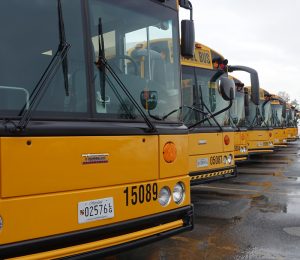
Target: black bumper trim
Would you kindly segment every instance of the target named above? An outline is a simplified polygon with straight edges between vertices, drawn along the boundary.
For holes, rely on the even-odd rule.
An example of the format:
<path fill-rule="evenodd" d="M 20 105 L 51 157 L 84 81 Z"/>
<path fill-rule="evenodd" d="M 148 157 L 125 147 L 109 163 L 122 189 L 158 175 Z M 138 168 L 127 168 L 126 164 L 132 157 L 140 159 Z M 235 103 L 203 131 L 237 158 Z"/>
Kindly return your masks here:
<path fill-rule="evenodd" d="M 222 168 L 198 172 L 192 172 L 189 174 L 191 178 L 191 184 L 192 186 L 195 185 L 212 182 L 214 181 L 221 180 L 229 178 L 236 177 L 237 175 L 237 168 L 235 164 L 234 166 L 228 167 L 224 167 Z M 192 179 L 194 175 L 195 176 L 203 176 L 208 174 L 212 174 L 213 173 L 220 173 L 220 174 L 210 177 L 204 178 L 206 177 L 202 177 L 198 179 Z M 223 173 L 222 175 L 222 172 L 226 172 L 227 171 L 233 171 L 230 173 Z"/>
<path fill-rule="evenodd" d="M 160 236 L 165 237 L 172 235 L 173 233 L 177 233 L 193 229 L 193 206 L 186 206 L 174 210 L 127 221 L 102 227 L 82 230 L 70 233 L 34 239 L 15 243 L 0 245 L 0 252 L 1 258 L 9 258 L 44 252 L 67 247 L 74 246 L 87 243 L 118 236 L 153 227 L 181 219 L 185 222 L 182 227 L 141 239 L 140 243 L 145 243 L 157 240 Z M 127 248 L 127 246 L 133 246 L 139 244 L 139 240 L 128 243 L 118 245 L 113 247 L 100 250 L 97 254 L 107 254 L 113 251 L 120 251 Z M 87 253 L 83 255 L 88 255 Z"/>
<path fill-rule="evenodd" d="M 239 158 L 241 158 L 248 157 L 248 153 L 246 154 L 234 155 L 234 159 Z"/>

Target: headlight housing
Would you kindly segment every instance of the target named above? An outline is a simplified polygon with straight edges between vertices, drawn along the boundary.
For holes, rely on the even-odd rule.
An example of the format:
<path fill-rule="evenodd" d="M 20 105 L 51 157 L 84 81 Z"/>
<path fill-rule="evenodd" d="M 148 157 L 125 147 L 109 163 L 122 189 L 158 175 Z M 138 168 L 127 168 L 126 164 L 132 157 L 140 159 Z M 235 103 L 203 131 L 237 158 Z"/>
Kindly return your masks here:
<path fill-rule="evenodd" d="M 228 164 L 231 164 L 232 162 L 233 157 L 230 153 L 230 155 L 228 155 L 227 160 Z"/>
<path fill-rule="evenodd" d="M 166 206 L 170 203 L 171 199 L 171 192 L 169 187 L 165 186 L 160 189 L 159 194 L 158 200 L 161 206 Z"/>
<path fill-rule="evenodd" d="M 227 156 L 224 156 L 223 159 L 223 163 L 226 164 L 228 163 Z"/>
<path fill-rule="evenodd" d="M 185 188 L 183 183 L 182 182 L 178 182 L 174 187 L 173 192 L 173 199 L 176 204 L 180 204 L 183 200 L 184 202 L 185 194 Z"/>

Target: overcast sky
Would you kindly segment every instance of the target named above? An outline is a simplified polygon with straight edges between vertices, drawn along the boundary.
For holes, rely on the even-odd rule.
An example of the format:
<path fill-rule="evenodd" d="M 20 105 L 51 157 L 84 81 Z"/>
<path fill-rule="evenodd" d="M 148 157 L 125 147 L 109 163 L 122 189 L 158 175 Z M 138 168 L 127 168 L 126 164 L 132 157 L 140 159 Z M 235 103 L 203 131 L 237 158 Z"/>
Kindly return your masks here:
<path fill-rule="evenodd" d="M 191 0 L 193 6 L 196 37 L 196 41 L 204 44 L 220 53 L 229 60 L 229 64 L 234 65 L 244 65 L 256 69 L 259 75 L 260 82 L 260 86 L 272 93 L 276 94 L 280 91 L 286 91 L 290 96 L 292 100 L 296 99 L 300 102 L 300 87 L 298 82 L 300 74 L 300 0 L 235 0 Z M 245 73 L 241 72 L 234 74 L 248 86 L 250 83 L 249 76 Z M 180 19 L 188 19 L 189 13 L 180 8 Z"/>

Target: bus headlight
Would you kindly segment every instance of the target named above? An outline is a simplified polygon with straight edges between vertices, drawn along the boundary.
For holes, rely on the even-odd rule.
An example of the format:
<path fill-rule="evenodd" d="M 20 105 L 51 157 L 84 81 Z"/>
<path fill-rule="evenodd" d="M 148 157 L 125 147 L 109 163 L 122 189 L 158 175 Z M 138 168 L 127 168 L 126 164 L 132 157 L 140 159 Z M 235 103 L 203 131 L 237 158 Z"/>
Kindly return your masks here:
<path fill-rule="evenodd" d="M 232 161 L 233 158 L 231 154 L 229 155 L 228 156 L 227 160 L 229 165 L 230 163 L 231 165 Z"/>
<path fill-rule="evenodd" d="M 173 192 L 173 199 L 176 204 L 180 204 L 184 199 L 185 195 L 185 191 L 184 184 L 182 182 L 178 182 L 174 187 Z"/>
<path fill-rule="evenodd" d="M 244 152 L 244 148 L 242 146 L 240 149 L 241 154 L 242 153 Z"/>
<path fill-rule="evenodd" d="M 243 149 L 245 153 L 247 152 L 247 148 L 245 146 Z"/>
<path fill-rule="evenodd" d="M 162 187 L 159 193 L 159 195 L 158 200 L 161 206 L 166 206 L 170 203 L 171 199 L 171 192 L 169 188 L 170 187 L 165 186 L 163 187 Z"/>
<path fill-rule="evenodd" d="M 3 226 L 3 221 L 1 215 L 0 217 L 0 232 L 2 230 Z"/>
<path fill-rule="evenodd" d="M 228 160 L 227 162 L 227 156 L 224 156 L 223 159 L 223 164 L 227 164 Z"/>

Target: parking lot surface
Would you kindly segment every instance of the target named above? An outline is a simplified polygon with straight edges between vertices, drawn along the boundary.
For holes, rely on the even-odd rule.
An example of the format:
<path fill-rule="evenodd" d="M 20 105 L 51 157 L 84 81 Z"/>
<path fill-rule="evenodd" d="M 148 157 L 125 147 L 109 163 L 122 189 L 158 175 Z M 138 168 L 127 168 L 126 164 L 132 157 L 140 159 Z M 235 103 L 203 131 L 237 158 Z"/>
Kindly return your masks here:
<path fill-rule="evenodd" d="M 251 160 L 238 166 L 239 175 L 235 178 L 192 187 L 192 200 L 195 212 L 195 226 L 193 231 L 182 234 L 142 247 L 131 250 L 115 256 L 108 257 L 105 259 L 141 259 L 145 260 L 164 259 L 294 259 L 300 259 L 300 142 L 293 142 L 287 147 L 267 155 L 251 157 Z"/>

